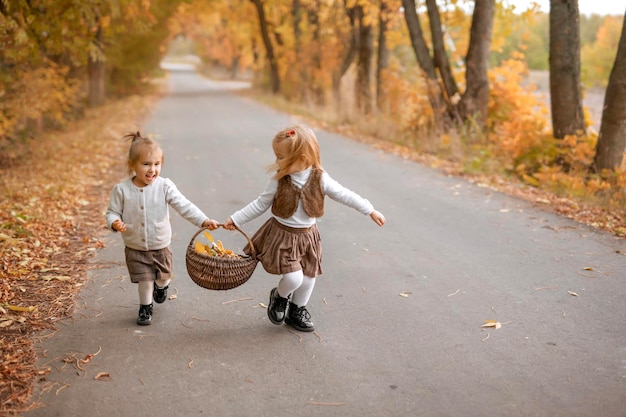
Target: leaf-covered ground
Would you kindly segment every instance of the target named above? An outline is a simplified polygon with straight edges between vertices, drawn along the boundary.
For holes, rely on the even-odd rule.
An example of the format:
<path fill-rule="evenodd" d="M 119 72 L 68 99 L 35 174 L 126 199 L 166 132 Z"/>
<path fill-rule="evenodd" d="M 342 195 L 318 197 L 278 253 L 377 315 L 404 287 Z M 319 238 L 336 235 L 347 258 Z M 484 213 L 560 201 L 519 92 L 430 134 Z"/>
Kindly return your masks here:
<path fill-rule="evenodd" d="M 46 379 L 46 370 L 37 368 L 33 341 L 51 336 L 57 331 L 55 323 L 72 314 L 76 297 L 85 280 L 89 260 L 102 245 L 100 238 L 104 232 L 103 217 L 112 183 L 125 176 L 124 155 L 127 145 L 120 140 L 124 133 L 138 129 L 149 108 L 150 97 L 132 97 L 88 112 L 85 119 L 67 126 L 67 130 L 46 132 L 20 148 L 0 155 L 0 415 L 13 415 L 37 406 L 30 401 L 35 380 Z"/>
<path fill-rule="evenodd" d="M 28 144 L 28 152 L 21 155 L 0 154 L 0 404 L 0 415 L 16 414 L 38 406 L 31 398 L 35 381 L 45 380 L 47 371 L 36 367 L 37 355 L 34 348 L 35 341 L 55 335 L 57 322 L 71 315 L 75 305 L 75 298 L 85 281 L 90 258 L 102 247 L 101 237 L 105 232 L 103 215 L 112 185 L 125 175 L 124 158 L 127 147 L 120 139 L 126 132 L 140 129 L 155 97 L 132 97 L 88 112 L 85 118 L 68 126 L 64 132 L 47 132 Z M 534 202 L 548 210 L 552 210 L 583 223 L 617 234 L 626 226 L 626 214 L 622 211 L 609 212 L 597 207 L 584 207 L 578 203 L 498 178 L 472 177 L 472 181 Z M 370 143 L 386 150 L 446 171 L 451 175 L 458 175 L 459 171 L 453 164 L 414 153 L 408 149 L 368 139 Z M 360 137 L 350 129 L 342 132 L 349 136 Z"/>

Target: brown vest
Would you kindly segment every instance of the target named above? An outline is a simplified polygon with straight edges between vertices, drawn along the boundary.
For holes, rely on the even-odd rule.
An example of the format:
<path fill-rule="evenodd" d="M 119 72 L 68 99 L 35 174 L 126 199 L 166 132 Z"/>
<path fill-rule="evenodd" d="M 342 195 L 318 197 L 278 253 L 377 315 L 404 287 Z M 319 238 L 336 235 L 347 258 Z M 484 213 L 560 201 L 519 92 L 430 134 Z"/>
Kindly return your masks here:
<path fill-rule="evenodd" d="M 295 212 L 298 206 L 298 202 L 301 198 L 304 211 L 309 217 L 321 217 L 324 213 L 324 195 L 321 182 L 323 170 L 313 168 L 307 181 L 301 189 L 294 185 L 289 175 L 284 176 L 279 180 L 277 189 L 272 206 L 272 213 L 277 216 L 283 218 L 291 217 Z"/>

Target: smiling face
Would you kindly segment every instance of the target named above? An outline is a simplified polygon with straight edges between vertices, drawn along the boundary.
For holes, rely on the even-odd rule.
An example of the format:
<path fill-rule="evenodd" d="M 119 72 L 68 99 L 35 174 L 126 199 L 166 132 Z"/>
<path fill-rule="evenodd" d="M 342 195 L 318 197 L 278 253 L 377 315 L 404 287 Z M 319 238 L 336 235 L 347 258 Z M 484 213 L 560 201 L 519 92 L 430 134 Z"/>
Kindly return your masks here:
<path fill-rule="evenodd" d="M 144 187 L 154 182 L 160 173 L 163 161 L 163 153 L 159 146 L 155 146 L 144 145 L 140 147 L 138 157 L 136 161 L 128 160 L 129 168 L 135 172 L 135 177 L 132 179 L 134 184 L 139 187 Z"/>

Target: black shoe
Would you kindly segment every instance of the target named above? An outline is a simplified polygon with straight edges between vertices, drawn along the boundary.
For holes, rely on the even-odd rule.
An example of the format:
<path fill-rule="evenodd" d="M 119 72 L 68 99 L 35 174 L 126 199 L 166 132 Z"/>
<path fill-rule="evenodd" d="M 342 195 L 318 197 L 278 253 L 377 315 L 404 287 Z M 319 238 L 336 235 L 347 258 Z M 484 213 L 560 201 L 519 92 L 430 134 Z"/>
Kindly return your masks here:
<path fill-rule="evenodd" d="M 311 332 L 315 330 L 313 322 L 310 322 L 311 316 L 305 306 L 299 307 L 293 303 L 289 303 L 289 307 L 288 314 L 285 320 L 285 323 L 291 326 L 295 329 L 299 331 L 306 332 Z"/>
<path fill-rule="evenodd" d="M 140 307 L 137 322 L 138 325 L 150 325 L 151 323 L 152 316 L 153 304 L 148 304 L 150 305 L 140 305 Z"/>
<path fill-rule="evenodd" d="M 284 322 L 286 315 L 287 304 L 289 299 L 278 296 L 277 288 L 273 288 L 270 293 L 269 304 L 267 309 L 267 313 L 269 318 L 272 323 L 278 325 Z"/>
<path fill-rule="evenodd" d="M 155 302 L 160 304 L 164 302 L 166 300 L 167 296 L 167 291 L 169 287 L 169 285 L 167 285 L 161 288 L 155 283 L 154 282 L 153 297 L 153 298 Z"/>

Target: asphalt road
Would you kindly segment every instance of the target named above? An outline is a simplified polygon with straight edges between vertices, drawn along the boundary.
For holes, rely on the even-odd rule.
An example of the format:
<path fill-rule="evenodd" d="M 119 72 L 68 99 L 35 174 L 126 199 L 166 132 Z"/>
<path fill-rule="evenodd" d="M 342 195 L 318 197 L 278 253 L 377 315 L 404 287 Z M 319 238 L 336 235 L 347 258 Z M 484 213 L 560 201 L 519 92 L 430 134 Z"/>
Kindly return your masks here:
<path fill-rule="evenodd" d="M 270 323 L 262 305 L 279 278 L 266 274 L 260 265 L 246 285 L 224 292 L 206 290 L 193 283 L 185 271 L 185 249 L 196 229 L 173 212 L 175 277 L 169 292 L 177 297 L 156 306 L 152 326 L 140 327 L 135 324 L 138 305 L 136 286 L 128 282 L 120 236 L 106 235 L 107 246 L 98 253 L 74 317 L 61 323 L 59 333 L 42 341 L 40 366 L 53 368 L 46 381 L 38 383 L 35 398 L 43 407 L 25 414 L 29 417 L 78 416 L 150 416 L 281 417 L 336 416 L 357 417 L 442 416 L 625 417 L 626 409 L 626 241 L 548 213 L 528 203 L 464 181 L 329 132 L 318 130 L 324 167 L 338 181 L 369 199 L 388 219 L 381 229 L 367 217 L 327 199 L 325 215 L 319 222 L 324 248 L 324 275 L 320 277 L 308 307 L 316 324 L 316 333 L 296 333 Z M 205 81 L 191 72 L 173 71 L 170 80 L 171 93 L 159 102 L 143 130 L 158 136 L 167 157 L 162 175 L 172 179 L 181 191 L 211 216 L 221 220 L 257 196 L 266 183 L 265 167 L 274 160 L 269 141 L 277 130 L 298 120 L 228 91 L 241 86 Z M 239 233 L 217 230 L 213 235 L 235 250 L 245 242 Z M 243 227 L 251 235 L 266 216 Z M 500 322 L 501 328 L 481 328 L 486 319 Z M 63 358 L 90 359 L 74 366 Z"/>

